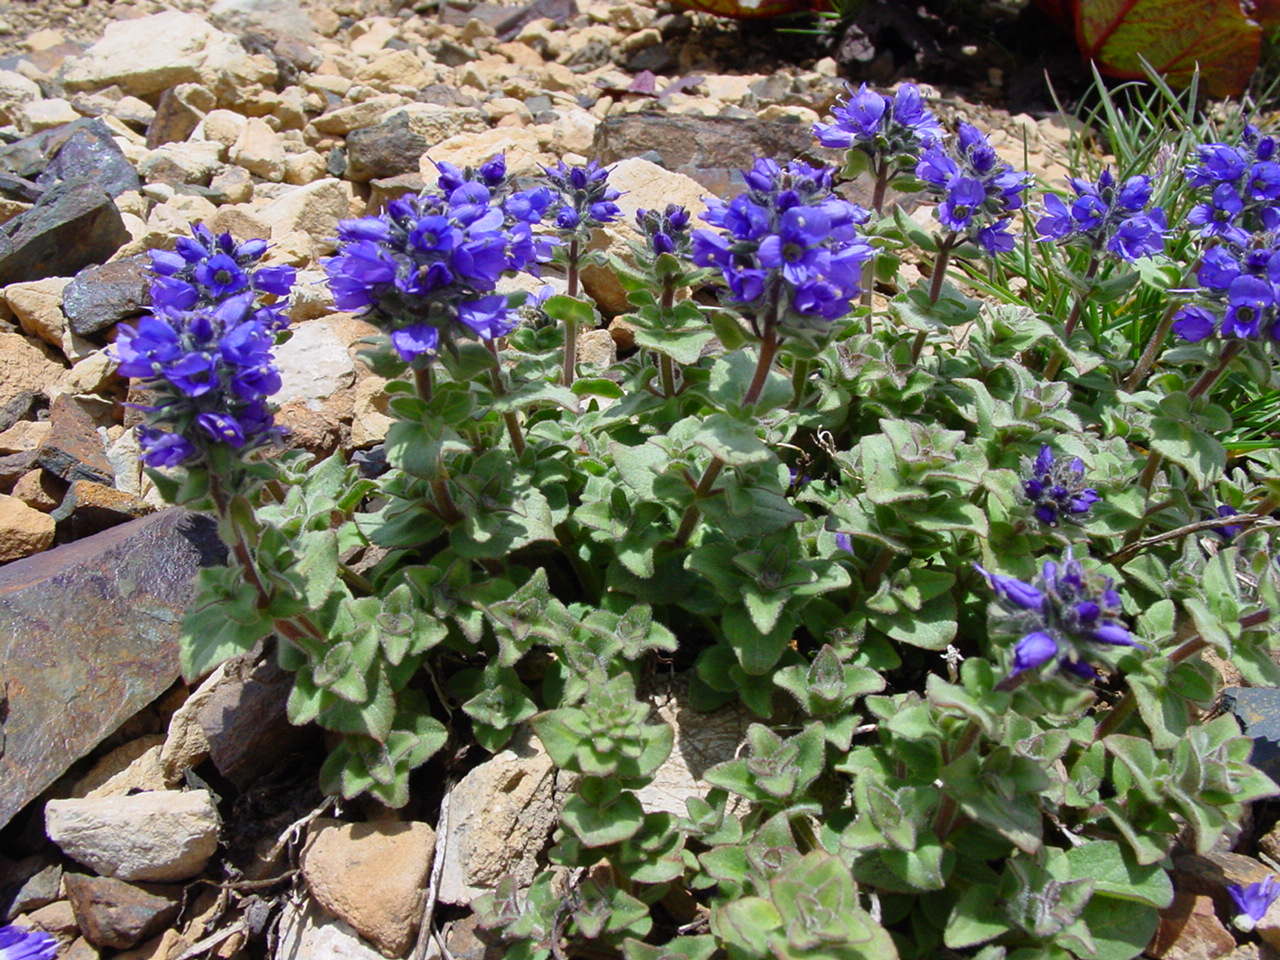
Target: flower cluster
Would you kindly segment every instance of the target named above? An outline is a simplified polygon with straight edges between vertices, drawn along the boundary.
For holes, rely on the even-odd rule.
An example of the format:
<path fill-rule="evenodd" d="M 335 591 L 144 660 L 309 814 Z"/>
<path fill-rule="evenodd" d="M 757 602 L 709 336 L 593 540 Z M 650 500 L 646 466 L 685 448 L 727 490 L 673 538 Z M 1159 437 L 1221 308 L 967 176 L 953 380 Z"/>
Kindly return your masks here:
<path fill-rule="evenodd" d="M 1040 523 L 1052 527 L 1062 522 L 1081 523 L 1093 504 L 1100 499 L 1096 490 L 1085 486 L 1084 464 L 1078 457 L 1068 460 L 1055 458 L 1049 446 L 1044 444 L 1034 460 L 1024 457 L 1022 461 L 1023 474 L 1021 478 L 1022 492 Z"/>
<path fill-rule="evenodd" d="M 121 375 L 139 379 L 152 396 L 147 425 L 138 432 L 143 461 L 154 468 L 204 462 L 212 447 L 230 447 L 245 453 L 279 436 L 267 398 L 279 390 L 282 381 L 272 356 L 276 332 L 288 324 L 283 301 L 264 306 L 259 296 L 288 297 L 295 279 L 293 267 L 253 267 L 268 249 L 265 241 L 253 240 L 237 243 L 229 233 L 214 236 L 202 223 L 192 226 L 193 238 L 179 238 L 174 252 L 152 249 L 151 313 L 133 326 L 122 326 L 110 352 Z"/>
<path fill-rule="evenodd" d="M 649 251 L 656 256 L 665 253 L 687 256 L 690 248 L 689 213 L 685 207 L 671 203 L 662 211 L 640 209 L 636 211 L 636 226 L 640 233 L 644 235 Z"/>
<path fill-rule="evenodd" d="M 727 297 L 750 321 L 759 336 L 763 328 L 775 324 L 782 333 L 802 334 L 826 330 L 832 321 L 848 314 L 852 298 L 858 295 L 862 265 L 873 256 L 872 248 L 856 229 L 869 218 L 867 212 L 831 192 L 831 171 L 794 160 L 784 168 L 769 159 L 759 159 L 744 176 L 748 189 L 728 203 L 712 198 L 702 219 L 718 230 L 700 229 L 693 231 L 693 259 L 698 266 L 719 268 L 729 291 Z"/>
<path fill-rule="evenodd" d="M 455 333 L 463 332 L 487 340 L 507 334 L 514 325 L 505 296 L 493 292 L 500 276 L 507 270 L 520 270 L 545 258 L 546 251 L 531 229 L 547 211 L 552 199 L 548 191 L 535 190 L 496 196 L 493 188 L 505 184 L 505 166 L 495 157 L 473 180 L 454 168 L 441 167 L 441 187 L 448 191 L 392 200 L 381 215 L 341 221 L 338 226 L 339 253 L 323 262 L 338 308 L 358 312 L 388 332 L 400 357 L 408 363 L 434 355 L 441 343 L 450 344 Z"/>
<path fill-rule="evenodd" d="M 1083 241 L 1095 249 L 1103 249 L 1128 262 L 1163 253 L 1167 222 L 1164 212 L 1159 206 L 1146 210 L 1152 196 L 1151 178 L 1141 175 L 1128 178 L 1123 184 L 1117 184 L 1109 170 L 1104 170 L 1095 183 L 1072 177 L 1068 181 L 1076 195 L 1070 206 L 1056 194 L 1046 194 L 1044 200 L 1045 215 L 1036 224 L 1039 241 L 1075 242 Z"/>
<path fill-rule="evenodd" d="M 57 953 L 57 941 L 49 934 L 43 931 L 31 931 L 12 925 L 0 927 L 0 960 L 53 960 Z"/>
<path fill-rule="evenodd" d="M 916 163 L 921 152 L 943 139 L 944 131 L 936 118 L 925 106 L 918 87 L 909 83 L 902 83 L 893 97 L 870 90 L 864 82 L 856 93 L 851 90 L 848 99 L 831 109 L 836 122 L 814 124 L 813 134 L 824 147 L 859 149 L 874 159 L 885 159 L 899 166 Z"/>
<path fill-rule="evenodd" d="M 916 176 L 925 183 L 927 191 L 942 198 L 935 211 L 936 218 L 950 231 L 960 237 L 974 241 L 990 254 L 1010 251 L 1014 244 L 1014 236 L 1009 232 L 1010 214 L 1020 208 L 1031 175 L 1015 171 L 1010 164 L 1001 161 L 987 139 L 975 126 L 961 122 L 955 139 L 948 147 L 936 141 L 924 151 L 916 168 Z"/>
<path fill-rule="evenodd" d="M 1097 674 L 1084 658 L 1097 645 L 1140 646 L 1120 621 L 1121 601 L 1109 578 L 1084 568 L 1067 549 L 1061 562 L 1045 561 L 1041 571 L 1030 584 L 1011 577 L 991 573 L 975 565 L 988 580 L 1013 629 L 1022 634 L 1015 647 L 1012 675 L 1049 665 L 1083 679 L 1095 679 Z"/>
<path fill-rule="evenodd" d="M 570 167 L 560 160 L 554 167 L 544 167 L 545 176 L 551 187 L 553 197 L 551 209 L 553 226 L 563 234 L 581 237 L 603 224 L 614 222 L 622 217 L 622 211 L 615 202 L 622 194 L 607 183 L 609 170 L 592 161 L 585 166 Z"/>
<path fill-rule="evenodd" d="M 1243 248 L 1227 243 L 1212 247 L 1203 254 L 1197 277 L 1201 302 L 1184 306 L 1176 316 L 1173 328 L 1182 339 L 1198 343 L 1216 332 L 1220 337 L 1256 340 L 1268 337 L 1280 340 L 1280 325 L 1276 322 L 1280 313 L 1280 238 L 1270 232 L 1252 235 L 1249 245 Z"/>
<path fill-rule="evenodd" d="M 139 379 L 153 396 L 148 425 L 138 433 L 144 462 L 155 468 L 203 462 L 211 446 L 226 446 L 245 452 L 279 436 L 266 398 L 280 389 L 282 379 L 271 355 L 274 344 L 273 328 L 254 307 L 253 292 L 245 291 L 216 304 L 188 310 L 160 307 L 133 327 L 123 326 L 111 350 L 122 375 Z"/>
<path fill-rule="evenodd" d="M 188 310 L 216 304 L 247 291 L 279 297 L 287 296 L 295 282 L 296 271 L 290 266 L 255 267 L 268 248 L 266 240 L 255 239 L 237 243 L 229 232 L 216 236 L 202 223 L 191 227 L 193 236 L 178 238 L 174 251 L 150 250 L 151 268 L 154 275 L 150 288 L 151 303 L 157 309 Z M 288 323 L 283 317 L 284 303 L 261 307 L 259 320 L 270 327 L 282 327 Z"/>
<path fill-rule="evenodd" d="M 1248 244 L 1249 234 L 1262 230 L 1274 230 L 1280 227 L 1280 164 L 1276 155 L 1276 142 L 1272 137 L 1260 135 L 1256 127 L 1246 124 L 1238 145 L 1211 143 L 1197 147 L 1198 162 L 1184 169 L 1185 177 L 1190 185 L 1208 193 L 1208 197 L 1188 214 L 1188 222 L 1199 227 L 1201 238 L 1219 238 L 1238 246 Z"/>

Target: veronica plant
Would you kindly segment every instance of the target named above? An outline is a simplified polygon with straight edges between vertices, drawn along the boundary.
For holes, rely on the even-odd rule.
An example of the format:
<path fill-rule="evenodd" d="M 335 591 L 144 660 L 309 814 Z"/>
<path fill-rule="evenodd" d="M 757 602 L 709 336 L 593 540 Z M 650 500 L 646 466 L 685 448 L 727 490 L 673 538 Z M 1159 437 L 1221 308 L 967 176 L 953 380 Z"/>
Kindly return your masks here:
<path fill-rule="evenodd" d="M 615 212 L 602 168 L 552 168 L 552 183 L 517 189 L 499 161 L 464 171 L 441 164 L 438 187 L 340 227 L 337 253 L 326 265 L 338 305 L 361 312 L 381 331 L 361 356 L 387 381 L 385 469 L 370 479 L 338 453 L 318 463 L 296 450 L 263 457 L 272 439 L 246 411 L 269 404 L 274 331 L 245 264 L 246 288 L 167 308 L 120 336 L 117 357 L 161 397 L 150 416 L 174 441 L 146 441 L 163 492 L 221 513 L 233 563 L 205 572 L 183 638 L 183 670 L 191 679 L 262 642 L 293 675 L 288 716 L 328 731 L 325 790 L 402 806 L 445 774 L 438 757 L 499 751 L 526 726 L 542 743 L 568 796 L 538 876 L 525 886 L 508 877 L 474 906 L 513 960 L 579 955 L 640 960 L 978 958 L 1126 960 L 1143 952 L 1172 896 L 1172 857 L 1231 841 L 1250 802 L 1273 793 L 1234 717 L 1210 712 L 1223 682 L 1203 654 L 1230 659 L 1250 684 L 1280 683 L 1276 660 L 1278 451 L 1221 443 L 1237 413 L 1195 343 L 1161 352 L 1142 390 L 1123 390 L 1134 344 L 1118 340 L 1137 299 L 1095 297 L 1099 333 L 1077 348 L 1076 376 L 1048 380 L 1023 361 L 1061 343 L 1059 322 L 1038 298 L 1048 281 L 1026 265 L 1049 245 L 1008 246 L 1025 182 L 967 125 L 944 145 L 909 92 L 887 101 L 859 90 L 824 136 L 888 151 L 929 186 L 943 233 L 934 237 L 896 217 L 894 241 L 935 255 L 930 288 L 896 293 L 889 312 L 907 323 L 864 330 L 857 300 L 871 255 L 864 212 L 834 192 L 830 170 L 762 157 L 747 171 L 742 195 L 709 201 L 702 225 L 678 206 L 640 212 L 629 266 L 601 257 L 628 290 L 635 347 L 604 370 L 566 369 L 563 324 L 591 325 L 600 309 L 582 294 L 503 295 L 500 280 L 545 260 L 544 238 L 571 244 Z M 1042 234 L 1126 264 L 1164 232 L 1141 182 L 1078 172 L 1074 199 L 1052 208 Z M 1259 343 L 1273 335 L 1271 292 L 1245 304 L 1243 290 L 1277 283 L 1261 242 L 1240 247 L 1223 234 L 1204 239 L 1205 289 L 1179 321 L 1181 332 Z M 652 801 L 679 744 L 687 755 L 704 725 L 692 712 L 719 709 L 745 733 L 701 770 L 703 785 L 675 808 Z M 1164 254 L 1136 259 L 1137 290 L 1166 311 L 1190 245 L 1170 235 Z M 1201 187 L 1151 171 L 1151 193 L 1175 225 Z M 948 262 L 982 249 L 996 268 L 941 289 Z M 958 329 L 920 363 L 919 332 L 943 315 Z M 1269 343 L 1239 359 L 1258 385 L 1276 380 Z M 1003 274 L 1020 276 L 1027 293 L 999 286 Z M 1216 177 L 1220 150 L 1199 160 Z"/>

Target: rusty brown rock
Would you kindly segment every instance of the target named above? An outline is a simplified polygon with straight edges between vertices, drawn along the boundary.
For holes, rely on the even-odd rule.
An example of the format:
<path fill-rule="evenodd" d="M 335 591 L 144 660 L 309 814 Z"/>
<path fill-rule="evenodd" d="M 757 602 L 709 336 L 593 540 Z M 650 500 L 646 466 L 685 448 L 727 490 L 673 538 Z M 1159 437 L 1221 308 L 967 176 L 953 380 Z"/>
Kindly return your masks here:
<path fill-rule="evenodd" d="M 1230 954 L 1236 947 L 1235 938 L 1216 916 L 1212 897 L 1179 892 L 1170 906 L 1161 911 L 1159 929 L 1144 954 L 1156 960 L 1217 960 Z"/>
<path fill-rule="evenodd" d="M 181 900 L 181 887 L 156 884 L 132 884 L 112 878 L 67 874 L 64 878 L 64 886 L 82 936 L 96 946 L 127 949 L 160 932 L 177 917 Z"/>
<path fill-rule="evenodd" d="M 68 481 L 87 480 L 101 484 L 112 485 L 114 472 L 97 429 L 97 424 L 85 408 L 70 395 L 62 394 L 55 399 L 50 409 L 51 429 L 37 455 L 37 463 L 52 473 Z"/>
<path fill-rule="evenodd" d="M 129 493 L 104 484 L 86 480 L 74 480 L 60 504 L 50 515 L 56 522 L 68 524 L 70 539 L 79 539 L 156 511 L 152 505 Z"/>
<path fill-rule="evenodd" d="M 166 510 L 40 555 L 14 562 L 0 570 L 0 632 L 6 639 L 7 718 L 3 729 L 5 750 L 0 757 L 0 827 L 7 823 L 73 763 L 168 688 L 178 676 L 178 636 L 181 617 L 192 596 L 192 577 L 202 564 L 222 562 L 225 554 L 210 520 L 179 510 Z"/>

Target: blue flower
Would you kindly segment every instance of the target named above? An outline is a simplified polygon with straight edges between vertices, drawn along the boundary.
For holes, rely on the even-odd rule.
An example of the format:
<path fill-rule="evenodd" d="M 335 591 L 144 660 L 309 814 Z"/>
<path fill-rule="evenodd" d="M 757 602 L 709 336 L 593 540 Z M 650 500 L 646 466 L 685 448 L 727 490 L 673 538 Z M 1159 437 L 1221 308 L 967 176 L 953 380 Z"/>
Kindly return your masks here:
<path fill-rule="evenodd" d="M 41 931 L 31 931 L 15 926 L 1 926 L 0 931 L 0 960 L 53 960 L 57 952 L 57 941 L 48 933 Z"/>
<path fill-rule="evenodd" d="M 1081 523 L 1094 503 L 1100 499 L 1096 490 L 1085 486 L 1084 463 L 1078 458 L 1056 459 L 1048 445 L 1043 445 L 1034 461 L 1024 457 L 1022 463 L 1022 494 L 1031 506 L 1036 517 L 1047 526 L 1057 526 L 1060 522 Z"/>
<path fill-rule="evenodd" d="M 276 297 L 287 297 L 294 283 L 297 272 L 289 266 L 255 267 L 267 250 L 267 242 L 259 238 L 237 243 L 229 232 L 215 236 L 204 224 L 194 224 L 191 237 L 178 237 L 175 251 L 150 250 L 151 269 L 155 277 L 150 287 L 152 308 L 161 309 L 190 310 L 200 305 L 214 305 L 247 290 Z M 285 325 L 282 304 L 271 308 L 275 326 L 281 327 Z"/>
<path fill-rule="evenodd" d="M 1243 529 L 1243 524 L 1224 524 L 1211 528 L 1213 532 L 1228 542 L 1241 533 Z M 1233 507 L 1223 503 L 1217 509 L 1217 516 L 1222 517 L 1234 516 L 1239 512 Z"/>
<path fill-rule="evenodd" d="M 1264 880 L 1245 885 L 1227 884 L 1227 891 L 1235 903 L 1239 911 L 1239 915 L 1236 920 L 1237 927 L 1246 932 L 1250 931 L 1267 913 L 1271 905 L 1280 895 L 1280 884 L 1273 875 L 1268 875 Z"/>
<path fill-rule="evenodd" d="M 399 356 L 408 363 L 428 362 L 442 344 L 452 349 L 454 336 L 500 337 L 511 330 L 515 321 L 509 318 L 506 297 L 491 296 L 504 271 L 526 269 L 550 258 L 549 245 L 535 237 L 531 229 L 552 206 L 551 192 L 545 188 L 513 192 L 500 157 L 474 170 L 438 162 L 440 188 L 448 191 L 392 200 L 380 216 L 340 221 L 338 228 L 338 253 L 323 262 L 338 308 L 358 312 L 388 333 Z"/>
<path fill-rule="evenodd" d="M 916 176 L 926 184 L 926 191 L 941 198 L 934 215 L 948 230 L 980 243 L 989 253 L 1011 248 L 1012 235 L 1008 233 L 1007 215 L 1022 207 L 1022 194 L 1029 183 L 1029 174 L 1016 172 L 1010 165 L 1001 161 L 985 136 L 970 124 L 960 123 L 956 140 L 949 148 L 935 140 L 922 154 L 915 170 Z"/>
<path fill-rule="evenodd" d="M 154 396 L 154 405 L 142 408 L 149 415 L 139 437 L 144 463 L 159 468 L 200 462 L 213 445 L 222 445 L 247 451 L 279 437 L 265 398 L 281 389 L 281 377 L 272 357 L 277 315 L 255 307 L 254 291 L 247 290 L 220 303 L 191 310 L 159 309 L 133 326 L 121 325 L 117 340 L 109 349 L 122 374 L 138 379 Z"/>
<path fill-rule="evenodd" d="M 874 254 L 870 245 L 857 231 L 869 214 L 832 193 L 830 171 L 793 160 L 785 169 L 770 159 L 759 159 L 744 175 L 748 190 L 727 203 L 712 197 L 702 219 L 717 230 L 699 229 L 692 233 L 692 256 L 696 265 L 717 268 L 728 288 L 726 299 L 736 306 L 761 336 L 764 326 L 774 325 L 783 334 L 821 338 L 832 332 L 830 322 L 849 313 L 852 298 L 858 294 L 862 265 Z"/>
<path fill-rule="evenodd" d="M 876 158 L 884 158 L 898 166 L 906 166 L 915 162 L 922 150 L 943 139 L 944 132 L 936 118 L 925 106 L 918 87 L 909 83 L 901 84 L 893 98 L 868 89 L 865 83 L 855 92 L 851 88 L 848 98 L 832 107 L 834 122 L 814 124 L 813 134 L 824 147 L 858 149 Z"/>
<path fill-rule="evenodd" d="M 1142 175 L 1130 177 L 1118 185 L 1109 169 L 1104 169 L 1095 182 L 1073 177 L 1068 180 L 1076 196 L 1069 207 L 1057 194 L 1046 194 L 1043 201 L 1044 214 L 1036 223 L 1037 239 L 1041 242 L 1083 242 L 1095 249 L 1102 249 L 1128 262 L 1163 253 L 1167 222 L 1163 210 L 1158 207 L 1145 210 L 1152 193 L 1150 178 Z"/>
<path fill-rule="evenodd" d="M 608 185 L 609 168 L 601 168 L 595 160 L 584 166 L 570 167 L 560 160 L 554 167 L 542 167 L 552 195 L 548 211 L 554 214 L 554 224 L 567 240 L 573 237 L 582 239 L 592 230 L 604 224 L 616 221 L 622 217 L 622 211 L 615 202 L 622 194 Z"/>
<path fill-rule="evenodd" d="M 1060 562 L 1046 561 L 1038 575 L 1029 584 L 1014 578 L 991 573 L 975 565 L 991 585 L 1008 628 L 1021 635 L 1014 648 L 1012 676 L 1027 670 L 1048 666 L 1083 679 L 1093 679 L 1097 674 L 1086 659 L 1104 646 L 1129 646 L 1142 648 L 1121 621 L 1121 599 L 1113 588 L 1111 579 L 1084 568 L 1067 549 Z"/>

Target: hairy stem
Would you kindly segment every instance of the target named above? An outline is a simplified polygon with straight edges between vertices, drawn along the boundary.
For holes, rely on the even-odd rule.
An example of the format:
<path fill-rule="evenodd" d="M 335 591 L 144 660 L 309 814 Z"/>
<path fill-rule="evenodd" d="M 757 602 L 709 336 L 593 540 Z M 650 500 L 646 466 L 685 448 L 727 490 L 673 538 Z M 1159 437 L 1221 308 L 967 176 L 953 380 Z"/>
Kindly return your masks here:
<path fill-rule="evenodd" d="M 430 363 L 422 367 L 413 367 L 413 373 L 415 386 L 418 396 L 424 401 L 429 403 L 433 396 L 433 377 Z"/>
<path fill-rule="evenodd" d="M 1156 329 L 1147 344 L 1137 364 L 1127 380 L 1125 388 L 1127 392 L 1133 393 L 1146 377 L 1154 365 L 1157 356 L 1173 324 L 1175 315 L 1182 304 L 1182 300 L 1173 300 L 1168 305 Z M 1179 286 L 1184 287 L 1196 276 L 1203 261 L 1202 256 L 1188 267 Z"/>
<path fill-rule="evenodd" d="M 575 380 L 578 331 L 576 321 L 568 318 L 565 323 L 564 354 L 561 375 L 561 385 L 569 388 Z M 577 298 L 579 283 L 579 260 L 580 256 L 579 241 L 576 237 L 570 241 L 567 257 L 567 296 Z"/>
<path fill-rule="evenodd" d="M 957 241 L 957 233 L 953 231 L 940 243 L 938 253 L 933 265 L 928 295 L 930 304 L 936 304 L 940 298 L 947 267 L 951 252 Z M 921 330 L 917 334 L 912 346 L 911 363 L 916 364 L 919 360 L 927 339 L 927 330 Z"/>
<path fill-rule="evenodd" d="M 694 501 L 686 510 L 679 527 L 671 542 L 677 548 L 686 546 L 697 525 L 701 514 L 698 502 L 710 494 L 712 487 L 726 464 L 716 456 L 707 466 L 694 491 Z M 765 335 L 761 342 L 760 353 L 754 376 L 743 398 L 742 407 L 748 407 L 757 402 L 770 371 L 780 343 L 773 323 L 766 323 Z"/>
<path fill-rule="evenodd" d="M 522 429 L 517 414 L 513 411 L 508 411 L 502 415 L 515 453 L 517 457 L 522 456 L 526 448 L 526 444 Z M 499 353 L 495 341 L 491 339 L 483 341 L 494 360 L 494 366 L 489 369 L 491 387 L 496 397 L 504 397 L 507 392 L 501 373 Z"/>
<path fill-rule="evenodd" d="M 1085 289 L 1076 293 L 1070 313 L 1063 327 L 1062 336 L 1064 343 L 1068 341 L 1078 324 L 1086 301 L 1093 292 L 1093 281 L 1100 264 L 1097 248 L 1091 251 L 1090 258 L 1084 277 Z M 1051 357 L 1043 375 L 1045 380 L 1054 380 L 1060 370 L 1065 358 L 1064 354 L 1057 353 Z"/>

